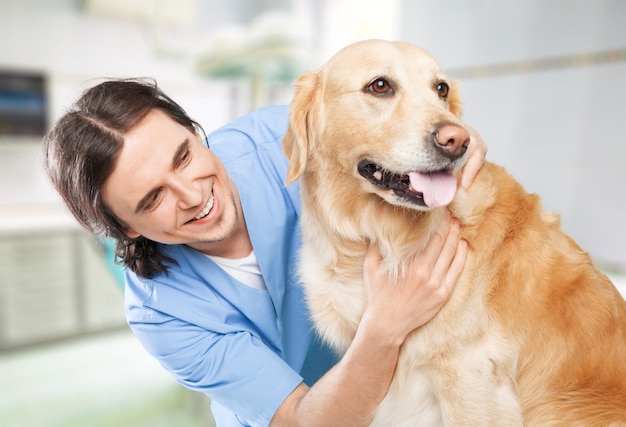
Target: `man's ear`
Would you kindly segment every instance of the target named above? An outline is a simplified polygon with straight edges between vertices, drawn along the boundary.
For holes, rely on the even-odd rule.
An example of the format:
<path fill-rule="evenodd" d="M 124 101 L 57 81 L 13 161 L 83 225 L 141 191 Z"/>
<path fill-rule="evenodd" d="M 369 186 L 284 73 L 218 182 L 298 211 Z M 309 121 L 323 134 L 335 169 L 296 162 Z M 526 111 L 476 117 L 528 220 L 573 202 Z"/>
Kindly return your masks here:
<path fill-rule="evenodd" d="M 288 129 L 283 139 L 283 149 L 289 161 L 289 166 L 286 178 L 286 185 L 290 184 L 300 177 L 304 171 L 306 164 L 311 134 L 311 127 L 313 123 L 313 102 L 319 86 L 319 75 L 316 73 L 308 73 L 300 76 L 295 83 L 295 93 L 290 106 L 290 117 Z"/>
<path fill-rule="evenodd" d="M 134 230 L 135 229 L 130 228 L 126 228 L 124 229 L 123 230 L 124 234 L 125 234 L 131 239 L 135 239 L 142 235 Z"/>

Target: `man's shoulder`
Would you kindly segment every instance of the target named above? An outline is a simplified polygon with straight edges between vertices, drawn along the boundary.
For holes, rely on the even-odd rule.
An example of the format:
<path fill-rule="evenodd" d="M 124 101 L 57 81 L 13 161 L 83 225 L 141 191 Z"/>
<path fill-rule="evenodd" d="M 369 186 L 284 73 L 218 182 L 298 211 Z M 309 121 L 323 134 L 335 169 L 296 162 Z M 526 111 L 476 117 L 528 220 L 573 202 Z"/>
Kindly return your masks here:
<path fill-rule="evenodd" d="M 262 108 L 247 114 L 212 132 L 207 137 L 207 145 L 224 161 L 228 161 L 232 158 L 248 152 L 257 150 L 259 146 L 267 144 L 279 144 L 288 126 L 288 106 L 274 106 Z"/>

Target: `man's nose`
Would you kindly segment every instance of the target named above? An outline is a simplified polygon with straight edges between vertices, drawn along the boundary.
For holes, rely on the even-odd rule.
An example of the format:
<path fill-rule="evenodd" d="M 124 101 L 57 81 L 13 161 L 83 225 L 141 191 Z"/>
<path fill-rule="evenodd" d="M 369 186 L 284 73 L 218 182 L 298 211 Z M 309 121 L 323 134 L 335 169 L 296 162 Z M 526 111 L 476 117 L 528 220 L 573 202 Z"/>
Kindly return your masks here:
<path fill-rule="evenodd" d="M 203 194 L 200 185 L 192 180 L 185 179 L 181 177 L 178 177 L 173 180 L 172 189 L 178 198 L 178 203 L 181 209 L 188 209 L 200 205 L 203 201 Z"/>

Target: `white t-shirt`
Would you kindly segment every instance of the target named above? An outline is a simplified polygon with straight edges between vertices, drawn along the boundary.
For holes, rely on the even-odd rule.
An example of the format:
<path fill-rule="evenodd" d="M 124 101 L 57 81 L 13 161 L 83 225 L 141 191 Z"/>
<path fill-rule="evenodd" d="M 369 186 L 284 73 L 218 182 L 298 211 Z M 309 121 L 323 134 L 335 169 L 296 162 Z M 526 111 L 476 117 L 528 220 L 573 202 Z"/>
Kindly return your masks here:
<path fill-rule="evenodd" d="M 236 259 L 224 258 L 215 256 L 205 255 L 212 260 L 232 277 L 246 285 L 254 288 L 266 290 L 267 288 L 262 276 L 254 250 L 249 255 L 243 258 Z"/>

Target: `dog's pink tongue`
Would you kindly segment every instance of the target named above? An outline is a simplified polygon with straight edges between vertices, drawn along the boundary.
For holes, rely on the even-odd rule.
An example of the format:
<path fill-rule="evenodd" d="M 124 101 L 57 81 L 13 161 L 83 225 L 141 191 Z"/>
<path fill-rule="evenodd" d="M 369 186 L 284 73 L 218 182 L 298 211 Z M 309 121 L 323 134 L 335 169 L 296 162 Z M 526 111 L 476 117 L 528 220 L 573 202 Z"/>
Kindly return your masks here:
<path fill-rule="evenodd" d="M 426 173 L 410 172 L 409 177 L 411 186 L 414 191 L 422 193 L 424 201 L 427 206 L 432 208 L 446 205 L 450 203 L 455 195 L 457 183 L 455 178 L 452 174 L 440 172 L 430 173 Z"/>

